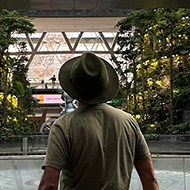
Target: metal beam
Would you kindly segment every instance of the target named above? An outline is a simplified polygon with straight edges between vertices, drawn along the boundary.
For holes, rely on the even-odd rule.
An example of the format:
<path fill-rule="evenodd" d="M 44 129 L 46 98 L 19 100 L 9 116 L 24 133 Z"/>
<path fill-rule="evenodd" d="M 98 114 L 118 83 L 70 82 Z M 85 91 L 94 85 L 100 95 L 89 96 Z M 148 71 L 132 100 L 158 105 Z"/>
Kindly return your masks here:
<path fill-rule="evenodd" d="M 107 41 L 102 32 L 99 32 L 100 36 L 104 43 L 106 47 L 111 54 L 113 53 L 111 53 L 112 51 L 112 50 L 109 45 Z"/>
<path fill-rule="evenodd" d="M 34 50 L 34 48 L 31 38 L 30 39 L 29 34 L 26 34 L 26 37 L 30 46 L 32 51 Z"/>
<path fill-rule="evenodd" d="M 74 49 L 75 51 L 81 39 L 84 32 L 80 32 L 80 33 L 74 45 Z"/>
<path fill-rule="evenodd" d="M 66 43 L 68 46 L 70 50 L 70 52 L 73 52 L 74 50 L 65 32 L 62 32 L 62 34 L 66 42 Z"/>
<path fill-rule="evenodd" d="M 76 39 L 75 44 L 74 42 L 73 48 L 66 33 L 65 32 L 61 32 L 66 43 L 66 44 L 69 48 L 69 50 L 59 51 L 59 49 L 54 50 L 40 51 L 39 48 L 43 41 L 47 33 L 45 32 L 43 32 L 37 43 L 35 47 L 34 46 L 33 42 L 32 44 L 31 36 L 30 36 L 26 34 L 26 38 L 30 46 L 32 51 L 26 51 L 25 54 L 30 56 L 29 59 L 27 66 L 29 67 L 35 55 L 56 55 L 58 60 L 59 60 L 58 55 L 71 54 L 81 54 L 85 51 L 88 51 L 88 49 L 86 46 L 86 50 L 80 50 L 82 51 L 77 50 L 77 48 L 80 44 L 81 38 L 82 40 L 83 34 L 85 32 L 80 32 L 80 33 Z M 101 43 L 106 47 L 105 50 L 101 51 L 97 50 L 90 50 L 93 52 L 97 54 L 108 54 L 113 56 L 115 52 L 114 51 L 114 47 L 115 47 L 118 34 L 115 37 L 111 45 L 109 44 L 106 38 L 102 32 L 98 32 L 99 35 L 97 35 L 98 39 L 101 39 Z M 21 52 L 12 52 L 9 54 L 14 55 L 20 55 L 23 53 Z"/>
<path fill-rule="evenodd" d="M 29 67 L 29 66 L 33 59 L 35 55 L 36 53 L 37 55 L 37 51 L 39 47 L 40 46 L 42 41 L 44 38 L 46 34 L 46 32 L 43 32 L 43 33 L 36 46 L 35 49 L 33 49 L 32 53 L 29 59 L 27 66 Z"/>

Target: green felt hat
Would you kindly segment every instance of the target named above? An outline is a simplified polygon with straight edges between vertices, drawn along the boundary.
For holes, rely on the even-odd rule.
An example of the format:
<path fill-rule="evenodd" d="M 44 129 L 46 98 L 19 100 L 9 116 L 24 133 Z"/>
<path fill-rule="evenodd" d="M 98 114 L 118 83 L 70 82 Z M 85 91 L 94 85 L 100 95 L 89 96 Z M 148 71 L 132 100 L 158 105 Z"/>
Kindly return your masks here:
<path fill-rule="evenodd" d="M 65 92 L 73 98 L 78 100 L 81 102 L 88 104 L 96 104 L 106 102 L 111 99 L 116 95 L 118 88 L 119 84 L 118 77 L 115 71 L 111 65 L 105 60 L 101 58 L 90 52 L 84 52 L 81 56 L 73 58 L 64 63 L 60 69 L 59 74 L 59 78 L 60 84 Z"/>

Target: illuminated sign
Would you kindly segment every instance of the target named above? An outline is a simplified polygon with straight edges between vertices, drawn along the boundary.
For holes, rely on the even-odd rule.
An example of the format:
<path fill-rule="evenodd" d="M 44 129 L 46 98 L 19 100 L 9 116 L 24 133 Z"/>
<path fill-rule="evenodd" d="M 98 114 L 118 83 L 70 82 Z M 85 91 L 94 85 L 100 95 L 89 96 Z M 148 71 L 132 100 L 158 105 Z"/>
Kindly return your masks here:
<path fill-rule="evenodd" d="M 43 95 L 37 94 L 39 95 L 33 95 L 35 98 L 39 100 L 38 104 L 39 103 L 40 104 L 44 104 L 59 103 L 63 103 L 63 100 L 61 98 L 62 95 L 61 94 L 53 95 Z"/>

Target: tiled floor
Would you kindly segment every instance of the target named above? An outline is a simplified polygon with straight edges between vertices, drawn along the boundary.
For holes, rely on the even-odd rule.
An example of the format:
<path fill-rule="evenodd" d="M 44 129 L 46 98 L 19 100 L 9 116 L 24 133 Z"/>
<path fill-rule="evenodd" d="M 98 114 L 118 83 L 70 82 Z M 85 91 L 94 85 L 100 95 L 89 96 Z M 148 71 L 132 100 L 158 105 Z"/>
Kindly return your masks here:
<path fill-rule="evenodd" d="M 38 185 L 40 181 L 43 172 L 40 168 L 42 163 L 42 158 L 40 159 L 4 159 L 0 159 L 0 190 L 37 190 Z M 170 159 L 158 159 L 154 160 L 156 170 L 156 174 L 160 185 L 160 190 L 190 190 L 190 173 L 189 168 L 183 168 L 184 159 L 177 158 L 172 160 Z M 133 172 L 130 190 L 142 190 L 139 178 L 135 170 Z M 189 165 L 190 160 L 184 161 Z M 166 166 L 169 168 L 174 168 L 167 170 Z M 165 162 L 165 166 L 163 166 L 164 164 Z M 176 163 L 176 165 L 172 164 Z M 171 163 L 172 165 L 168 164 Z"/>

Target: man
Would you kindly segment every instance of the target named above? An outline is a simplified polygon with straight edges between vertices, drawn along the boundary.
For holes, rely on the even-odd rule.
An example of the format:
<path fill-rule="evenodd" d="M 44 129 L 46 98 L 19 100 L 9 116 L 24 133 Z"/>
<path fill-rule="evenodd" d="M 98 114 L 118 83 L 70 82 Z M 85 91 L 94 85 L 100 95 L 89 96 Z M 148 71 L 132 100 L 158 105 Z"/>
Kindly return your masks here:
<path fill-rule="evenodd" d="M 137 123 L 133 117 L 129 114 L 104 103 L 116 96 L 118 88 L 118 77 L 115 71 L 109 63 L 92 53 L 88 52 L 78 57 L 72 59 L 66 62 L 61 68 L 59 74 L 59 80 L 63 90 L 73 98 L 79 100 L 79 108 L 72 112 L 64 115 L 57 119 L 51 129 L 46 157 L 42 167 L 45 169 L 41 182 L 39 186 L 39 190 L 58 190 L 59 177 L 60 179 L 60 190 L 128 190 L 130 182 L 133 165 L 135 165 L 141 179 L 144 190 L 157 190 L 159 189 L 152 162 L 148 148 L 143 136 Z M 60 178 L 60 170 L 62 172 Z"/>
<path fill-rule="evenodd" d="M 52 90 L 54 88 L 56 79 L 55 75 L 53 75 L 49 80 L 53 81 L 52 82 Z"/>

